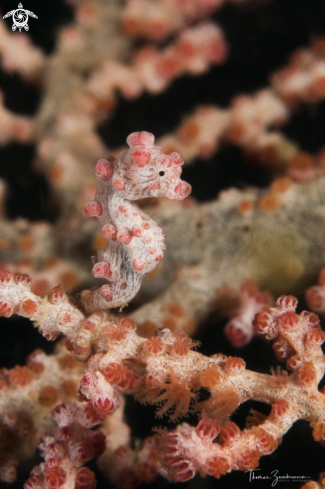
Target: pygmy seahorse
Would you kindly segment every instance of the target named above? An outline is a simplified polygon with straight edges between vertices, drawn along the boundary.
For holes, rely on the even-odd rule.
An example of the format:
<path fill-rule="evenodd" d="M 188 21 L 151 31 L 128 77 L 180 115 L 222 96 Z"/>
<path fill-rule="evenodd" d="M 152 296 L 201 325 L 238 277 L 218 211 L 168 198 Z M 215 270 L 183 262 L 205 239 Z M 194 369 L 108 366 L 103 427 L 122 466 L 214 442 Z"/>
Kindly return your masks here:
<path fill-rule="evenodd" d="M 98 254 L 99 261 L 94 266 L 92 272 L 95 277 L 106 278 L 110 282 L 100 288 L 84 291 L 81 300 L 89 311 L 97 307 L 107 309 L 117 307 L 127 303 L 135 296 L 145 275 L 153 270 L 159 263 L 165 249 L 163 230 L 132 201 L 142 198 L 164 196 L 172 200 L 182 200 L 190 194 L 191 186 L 180 179 L 182 160 L 178 152 L 166 156 L 160 147 L 154 145 L 154 135 L 144 131 L 132 133 L 127 139 L 129 149 L 117 158 L 100 159 L 93 169 L 98 182 L 95 200 L 85 203 L 85 211 L 90 216 L 97 216 L 102 226 L 102 235 L 110 241 Z"/>

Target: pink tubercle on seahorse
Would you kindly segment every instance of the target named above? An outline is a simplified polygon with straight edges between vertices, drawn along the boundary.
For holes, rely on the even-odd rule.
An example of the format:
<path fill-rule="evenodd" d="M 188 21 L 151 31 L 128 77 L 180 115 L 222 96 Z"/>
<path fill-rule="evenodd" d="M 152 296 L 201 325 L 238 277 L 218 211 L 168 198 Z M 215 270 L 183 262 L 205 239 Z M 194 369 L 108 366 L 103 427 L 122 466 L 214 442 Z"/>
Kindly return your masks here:
<path fill-rule="evenodd" d="M 190 194 L 191 186 L 180 179 L 182 160 L 178 152 L 166 156 L 160 147 L 154 145 L 154 135 L 145 131 L 132 133 L 127 139 L 129 149 L 117 158 L 100 159 L 95 165 L 94 172 L 98 182 L 95 200 L 86 203 L 85 210 L 89 216 L 97 216 L 102 226 L 102 234 L 110 242 L 98 254 L 99 261 L 94 265 L 92 274 L 96 277 L 106 279 L 110 282 L 100 288 L 84 291 L 82 295 L 82 300 L 87 310 L 93 310 L 97 307 L 108 309 L 127 304 L 137 293 L 145 275 L 155 269 L 163 255 L 165 248 L 163 230 L 147 215 L 139 207 L 134 201 L 143 198 L 164 196 L 172 200 L 182 200 Z"/>

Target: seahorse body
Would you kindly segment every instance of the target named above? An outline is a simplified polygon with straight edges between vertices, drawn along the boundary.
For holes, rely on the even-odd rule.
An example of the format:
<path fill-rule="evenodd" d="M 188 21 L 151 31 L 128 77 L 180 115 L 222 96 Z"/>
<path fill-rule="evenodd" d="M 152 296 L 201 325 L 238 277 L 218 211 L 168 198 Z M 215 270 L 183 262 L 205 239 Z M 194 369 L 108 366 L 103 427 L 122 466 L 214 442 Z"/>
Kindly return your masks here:
<path fill-rule="evenodd" d="M 85 210 L 89 216 L 97 216 L 102 226 L 102 235 L 110 241 L 98 255 L 100 261 L 94 265 L 92 274 L 96 277 L 106 278 L 109 283 L 96 290 L 83 293 L 83 301 L 107 308 L 118 307 L 129 302 L 139 290 L 143 277 L 157 266 L 166 247 L 164 243 L 164 234 L 161 228 L 132 201 L 147 197 L 165 196 L 172 200 L 181 200 L 188 196 L 191 191 L 191 186 L 180 179 L 182 160 L 178 152 L 166 156 L 160 147 L 154 145 L 154 136 L 147 132 L 136 132 L 127 137 L 127 142 L 130 149 L 117 158 L 111 157 L 107 160 L 99 160 L 95 166 L 94 172 L 98 182 L 95 200 L 86 203 Z"/>

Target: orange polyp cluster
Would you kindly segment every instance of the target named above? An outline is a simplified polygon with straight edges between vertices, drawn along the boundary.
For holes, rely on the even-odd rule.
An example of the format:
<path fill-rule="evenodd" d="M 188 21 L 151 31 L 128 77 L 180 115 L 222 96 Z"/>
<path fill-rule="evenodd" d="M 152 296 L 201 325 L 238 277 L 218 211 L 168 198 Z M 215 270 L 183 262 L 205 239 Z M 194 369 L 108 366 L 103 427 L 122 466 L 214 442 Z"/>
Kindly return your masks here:
<path fill-rule="evenodd" d="M 251 213 L 254 208 L 254 203 L 252 200 L 248 200 L 248 199 L 240 202 L 237 206 L 237 210 L 243 215 L 245 215 Z"/>
<path fill-rule="evenodd" d="M 57 467 L 50 468 L 46 471 L 45 480 L 45 487 L 48 488 L 52 489 L 56 489 L 60 487 L 65 483 L 67 474 L 65 470 L 61 467 L 55 466 Z"/>
<path fill-rule="evenodd" d="M 73 370 L 79 369 L 81 364 L 80 363 L 80 362 L 73 357 L 70 353 L 66 353 L 68 354 L 64 355 L 59 359 L 59 363 L 62 368 L 62 369 L 70 371 Z"/>
<path fill-rule="evenodd" d="M 284 399 L 279 399 L 274 403 L 272 405 L 271 412 L 269 418 L 271 420 L 277 421 L 282 418 L 286 416 L 290 410 L 290 406 L 289 402 Z"/>
<path fill-rule="evenodd" d="M 81 467 L 78 471 L 75 481 L 75 489 L 95 489 L 96 485 L 96 481 L 94 473 L 87 467 Z"/>
<path fill-rule="evenodd" d="M 211 389 L 219 385 L 222 378 L 222 375 L 220 369 L 215 365 L 211 365 L 204 370 L 203 371 L 200 376 L 200 383 L 203 387 L 207 387 Z"/>
<path fill-rule="evenodd" d="M 288 369 L 294 371 L 298 369 L 302 364 L 302 359 L 300 355 L 293 355 L 287 360 L 286 365 Z"/>
<path fill-rule="evenodd" d="M 59 394 L 57 389 L 55 387 L 48 385 L 41 387 L 39 394 L 39 403 L 44 406 L 52 406 L 57 402 L 59 398 Z"/>
<path fill-rule="evenodd" d="M 144 347 L 149 353 L 154 354 L 158 354 L 164 352 L 165 348 L 163 341 L 159 338 L 159 337 L 155 336 L 146 341 Z"/>
<path fill-rule="evenodd" d="M 137 472 L 141 481 L 143 481 L 148 484 L 154 482 L 154 481 L 157 477 L 157 469 L 152 465 L 146 462 L 141 462 L 138 464 L 138 468 Z"/>
<path fill-rule="evenodd" d="M 39 309 L 39 304 L 31 299 L 27 299 L 23 301 L 21 305 L 21 309 L 22 313 L 28 317 L 32 318 L 36 316 L 37 316 L 38 313 L 40 308 Z"/>
<path fill-rule="evenodd" d="M 176 302 L 170 302 L 166 304 L 166 310 L 171 314 L 177 317 L 181 317 L 185 315 L 185 311 L 182 305 Z"/>
<path fill-rule="evenodd" d="M 289 179 L 284 177 L 282 178 L 276 178 L 271 184 L 271 190 L 272 192 L 281 193 L 285 192 L 290 189 L 293 185 L 292 181 Z"/>
<path fill-rule="evenodd" d="M 123 392 L 128 392 L 133 391 L 135 382 L 138 380 L 139 376 L 135 370 L 133 366 L 129 365 L 128 366 L 125 377 L 118 385 L 118 388 Z"/>
<path fill-rule="evenodd" d="M 116 396 L 111 385 L 106 380 L 104 385 L 101 381 L 101 378 L 104 379 L 104 377 L 101 373 L 99 376 L 92 372 L 87 372 L 89 373 L 84 374 L 80 381 L 80 388 L 82 393 L 86 396 L 92 400 L 92 404 L 97 413 L 102 416 L 106 416 L 111 414 L 117 409 L 119 405 L 119 401 Z M 105 385 L 105 391 L 102 390 Z"/>
<path fill-rule="evenodd" d="M 277 210 L 280 204 L 280 200 L 278 196 L 270 193 L 263 196 L 259 201 L 259 206 L 262 212 L 269 213 L 271 213 Z"/>
<path fill-rule="evenodd" d="M 240 436 L 240 430 L 236 424 L 234 422 L 230 421 L 226 421 L 226 423 L 222 426 L 220 430 L 220 434 L 225 444 L 230 444 Z"/>
<path fill-rule="evenodd" d="M 314 328 L 306 334 L 305 339 L 305 343 L 308 348 L 315 350 L 324 342 L 325 338 L 325 333 L 319 328 Z"/>
<path fill-rule="evenodd" d="M 107 397 L 106 398 L 102 397 L 99 397 L 93 401 L 93 404 L 96 410 L 99 414 L 103 416 L 107 416 L 113 414 L 115 411 L 117 407 L 114 401 Z M 84 387 L 84 385 L 81 386 Z"/>
<path fill-rule="evenodd" d="M 39 362 L 33 361 L 28 361 L 27 364 L 28 368 L 36 377 L 42 374 L 45 368 L 43 364 Z"/>
<path fill-rule="evenodd" d="M 124 380 L 125 380 L 127 375 L 129 371 L 127 367 L 126 367 L 122 364 L 112 362 L 106 365 L 102 372 L 106 379 L 112 384 L 119 384 Z"/>
<path fill-rule="evenodd" d="M 50 289 L 50 285 L 48 281 L 44 279 L 39 279 L 34 281 L 33 282 L 31 288 L 32 292 L 40 297 L 44 297 L 49 289 Z"/>
<path fill-rule="evenodd" d="M 275 323 L 269 314 L 265 312 L 263 312 L 256 315 L 253 322 L 253 326 L 254 326 L 258 334 L 263 335 L 264 335 L 266 339 L 271 340 L 269 339 L 273 339 L 277 336 L 277 332 L 275 327 Z"/>
<path fill-rule="evenodd" d="M 141 330 L 141 335 L 148 338 L 153 336 L 158 327 L 157 323 L 154 323 L 156 322 L 150 320 L 146 320 L 139 325 Z"/>
<path fill-rule="evenodd" d="M 31 278 L 26 274 L 15 274 L 15 281 L 18 285 L 19 283 L 21 284 L 25 286 L 26 286 L 31 283 Z"/>
<path fill-rule="evenodd" d="M 199 422 L 196 428 L 196 432 L 199 437 L 202 438 L 208 439 L 212 441 L 213 439 L 217 437 L 220 431 L 220 425 L 218 421 L 210 418 L 205 415 Z"/>
<path fill-rule="evenodd" d="M 62 393 L 69 399 L 73 399 L 76 395 L 78 390 L 78 386 L 76 382 L 72 380 L 66 380 L 62 382 L 61 387 Z"/>
<path fill-rule="evenodd" d="M 126 318 L 123 318 L 117 322 L 117 324 L 112 322 L 111 324 L 105 327 L 105 334 L 109 339 L 110 341 L 117 342 L 121 341 L 125 339 L 129 332 L 136 329 L 136 327 L 135 323 L 131 320 Z"/>
<path fill-rule="evenodd" d="M 0 315 L 4 317 L 10 317 L 18 311 L 18 306 L 14 305 L 10 300 L 0 300 Z"/>
<path fill-rule="evenodd" d="M 268 309 L 273 302 L 270 294 L 261 292 L 254 283 L 248 281 L 243 283 L 240 289 L 239 298 L 238 295 L 239 304 L 234 303 L 234 305 L 229 304 L 229 311 L 230 319 L 224 329 L 225 334 L 234 347 L 239 348 L 248 343 L 255 334 L 254 328 L 252 322 L 254 315 Z M 228 300 L 235 300 L 234 291 L 224 291 L 228 296 Z"/>
<path fill-rule="evenodd" d="M 216 387 L 212 390 L 212 394 L 210 398 L 202 403 L 203 411 L 207 413 L 210 417 L 218 419 L 221 421 L 227 419 L 232 412 L 236 410 L 240 403 L 241 402 L 240 397 L 234 389 L 230 388 L 226 388 L 218 391 Z"/>
<path fill-rule="evenodd" d="M 255 450 L 243 450 L 240 454 L 237 461 L 238 466 L 239 470 L 244 470 L 242 471 L 251 470 L 255 468 L 258 467 L 259 463 L 260 455 L 259 451 Z"/>
<path fill-rule="evenodd" d="M 78 284 L 79 280 L 77 274 L 72 270 L 66 270 L 59 275 L 59 280 L 62 285 L 65 289 L 66 290 L 73 290 Z"/>
<path fill-rule="evenodd" d="M 272 409 L 269 417 L 261 416 L 256 423 L 242 431 L 228 418 L 242 402 L 242 385 L 247 379 L 247 395 L 254 399 L 250 385 L 252 373 L 245 369 L 245 362 L 240 358 L 214 354 L 198 372 L 194 368 L 190 374 L 186 366 L 199 361 L 200 355 L 190 349 L 196 344 L 182 331 L 173 332 L 161 329 L 151 338 L 143 341 L 137 360 L 147 365 L 147 373 L 135 382 L 136 398 L 141 402 L 159 405 L 157 416 L 169 414 L 171 420 L 176 420 L 190 410 L 192 403 L 201 413 L 202 417 L 196 428 L 183 424 L 171 436 L 167 444 L 158 448 L 158 458 L 174 481 L 184 481 L 199 472 L 217 477 L 232 469 L 251 470 L 257 466 L 261 456 L 273 452 L 279 443 L 282 433 L 279 427 L 279 436 L 273 435 L 273 429 L 286 423 L 296 414 L 287 399 L 277 399 L 280 388 L 316 388 L 317 373 L 313 363 L 304 361 L 304 347 L 310 356 L 316 351 L 318 359 L 320 346 L 324 336 L 319 327 L 318 317 L 305 311 L 298 315 L 294 312 L 296 299 L 284 296 L 278 300 L 275 307 L 256 315 L 255 323 L 265 335 L 271 336 L 275 341 L 273 346 L 279 358 L 288 360 L 288 367 L 296 371 L 291 375 L 278 371 L 264 378 L 271 392 Z M 89 384 L 96 385 L 95 374 L 99 370 L 117 391 L 124 386 L 124 375 L 131 376 L 125 364 L 111 361 L 105 364 L 104 354 L 100 353 L 98 358 L 89 362 L 89 368 L 92 372 Z M 116 409 L 114 395 L 110 396 L 103 394 L 90 395 L 90 387 L 87 391 L 83 377 L 82 390 L 101 414 L 112 412 Z M 119 323 L 112 322 L 104 326 L 105 334 L 109 332 L 117 352 L 125 348 L 126 343 L 117 344 L 127 339 L 124 328 L 120 329 Z M 209 388 L 211 397 L 197 404 L 197 393 L 200 387 Z M 176 304 L 170 303 L 165 306 L 168 312 L 182 317 L 185 311 Z M 207 451 L 204 463 L 198 462 L 196 450 Z M 300 356 L 291 344 L 291 340 L 302 349 Z M 167 359 L 173 362 L 173 367 L 166 367 Z M 212 443 L 219 434 L 221 438 Z M 101 369 L 97 366 L 106 364 Z"/>
<path fill-rule="evenodd" d="M 252 470 L 257 466 L 261 456 L 273 452 L 287 428 L 297 417 L 296 402 L 302 409 L 310 409 L 308 416 L 318 412 L 319 395 L 317 389 L 318 379 L 324 368 L 324 358 L 320 347 L 325 338 L 316 315 L 305 311 L 299 314 L 295 313 L 296 299 L 290 296 L 282 296 L 275 305 L 255 316 L 254 323 L 260 334 L 274 341 L 273 347 L 279 359 L 287 361 L 287 368 L 294 371 L 290 376 L 279 369 L 270 376 L 246 370 L 245 363 L 241 358 L 216 354 L 208 358 L 190 350 L 197 344 L 181 330 L 173 332 L 160 328 L 152 338 L 144 339 L 135 333 L 136 325 L 128 318 L 118 319 L 103 310 L 95 312 L 86 318 L 59 286 L 51 291 L 49 298 L 45 303 L 46 321 L 38 327 L 50 336 L 54 334 L 52 328 L 59 328 L 55 333 L 68 331 L 68 343 L 71 354 L 61 354 L 58 361 L 61 369 L 68 371 L 80 366 L 76 358 L 88 363 L 79 385 L 80 398 L 88 400 L 82 416 L 78 411 L 79 407 L 65 403 L 53 411 L 53 415 L 60 427 L 55 436 L 55 441 L 44 440 L 41 445 L 46 461 L 44 469 L 34 472 L 25 487 L 35 489 L 44 484 L 46 477 L 55 484 L 61 484 L 57 469 L 66 467 L 61 459 L 68 449 L 70 462 L 76 465 L 86 462 L 104 447 L 103 436 L 97 432 L 84 437 L 75 431 L 78 423 L 88 428 L 115 412 L 121 404 L 121 396 L 135 387 L 137 400 L 158 405 L 157 416 L 168 414 L 173 421 L 193 410 L 200 413 L 201 419 L 195 428 L 183 423 L 160 444 L 154 447 L 155 456 L 140 461 L 142 473 L 136 469 L 134 460 L 130 462 L 132 451 L 126 447 L 121 452 L 122 465 L 116 469 L 116 480 L 139 481 L 145 478 L 151 480 L 157 475 L 157 458 L 173 481 L 185 481 L 199 473 L 218 477 L 231 470 Z M 29 357 L 28 366 L 0 372 L 0 386 L 4 395 L 15 388 L 27 391 L 32 388 L 34 379 L 39 382 L 44 369 L 37 352 Z M 52 385 L 45 379 L 36 392 L 38 404 L 44 409 L 55 405 L 60 397 L 73 399 L 78 388 L 78 377 L 68 378 Z M 33 315 L 39 313 L 34 303 L 42 309 L 44 303 L 30 292 L 28 276 L 16 276 L 0 271 L 0 288 L 13 287 L 24 297 L 20 304 L 21 313 Z M 229 417 L 243 401 L 257 397 L 272 404 L 270 416 L 259 416 L 242 431 Z M 166 301 L 165 308 L 168 317 L 184 319 L 186 311 L 179 303 Z M 201 387 L 209 389 L 210 399 L 198 402 L 198 394 Z M 314 425 L 314 439 L 323 440 L 323 427 Z M 83 476 L 92 485 L 92 475 L 86 471 L 79 480 L 79 489 L 83 489 L 82 484 Z M 46 323 L 55 305 L 55 324 L 49 328 Z M 255 296 L 263 295 L 250 286 L 246 287 Z M 144 366 L 148 371 L 138 379 L 138 374 Z M 311 406 L 303 404 L 305 392 Z M 81 472 L 75 472 L 76 481 Z M 287 400 L 279 397 L 288 394 Z M 77 437 L 76 444 L 71 443 Z"/>
<path fill-rule="evenodd" d="M 280 319 L 279 320 L 279 330 L 280 334 L 285 332 L 294 333 L 300 330 L 300 319 L 298 315 L 292 311 L 288 311 L 281 315 Z"/>
<path fill-rule="evenodd" d="M 34 468 L 29 479 L 24 486 L 27 489 L 35 489 L 41 487 L 45 489 L 58 489 L 64 485 L 68 479 L 74 488 L 85 489 L 95 489 L 95 481 L 94 474 L 86 467 L 80 467 L 85 463 L 95 456 L 101 455 L 105 448 L 105 435 L 99 431 L 92 431 L 89 429 L 99 422 L 100 418 L 91 418 L 87 417 L 86 413 L 89 409 L 87 403 L 80 403 L 74 404 L 64 403 L 57 406 L 52 412 L 52 416 L 59 428 L 54 435 L 46 434 L 41 438 L 39 447 L 41 455 L 45 459 L 45 463 L 40 464 Z"/>
<path fill-rule="evenodd" d="M 192 340 L 181 330 L 180 330 L 175 333 L 175 341 L 172 348 L 173 352 L 177 355 L 184 356 L 188 354 L 192 348 L 193 348 L 199 344 L 199 342 L 196 342 Z"/>
<path fill-rule="evenodd" d="M 9 272 L 5 270 L 0 270 L 0 284 L 9 284 L 13 279 L 13 275 Z"/>
<path fill-rule="evenodd" d="M 295 351 L 291 345 L 290 345 L 286 339 L 281 336 L 274 341 L 272 347 L 275 353 L 276 357 L 279 361 L 285 361 L 289 359 L 292 355 L 294 355 Z"/>
<path fill-rule="evenodd" d="M 244 360 L 238 357 L 236 357 L 228 356 L 226 360 L 225 368 L 225 372 L 226 371 L 233 373 L 238 373 L 244 370 L 245 368 L 245 364 Z"/>
<path fill-rule="evenodd" d="M 299 381 L 303 386 L 310 387 L 314 387 L 317 382 L 317 374 L 315 368 L 312 363 L 308 362 L 303 362 L 302 366 L 299 368 L 298 373 L 298 377 Z"/>
<path fill-rule="evenodd" d="M 257 444 L 260 454 L 263 455 L 271 453 L 276 449 L 279 444 L 280 440 L 275 439 L 272 435 L 262 428 L 258 427 L 255 432 L 255 435 L 257 440 Z"/>
<path fill-rule="evenodd" d="M 299 370 L 298 376 L 299 382 L 303 385 L 314 385 L 317 380 L 317 376 L 316 371 L 313 366 L 302 365 L 302 360 L 301 355 L 296 352 L 296 341 L 299 341 L 299 348 L 303 347 L 304 351 L 309 354 L 318 350 L 325 339 L 325 334 L 321 329 L 319 323 L 319 319 L 315 314 L 304 311 L 298 315 L 294 312 L 297 302 L 295 298 L 291 296 L 282 296 L 276 303 L 276 308 L 270 308 L 269 312 L 264 312 L 256 315 L 253 323 L 258 333 L 262 335 L 267 339 L 275 339 L 272 347 L 276 353 L 276 357 L 281 361 L 287 361 L 287 368 L 291 370 Z M 302 338 L 303 344 L 300 343 Z"/>
<path fill-rule="evenodd" d="M 230 470 L 230 466 L 228 461 L 226 458 L 219 456 L 215 456 L 213 457 L 207 461 L 205 468 L 207 473 L 217 479 L 224 475 Z"/>
<path fill-rule="evenodd" d="M 187 459 L 182 455 L 178 453 L 178 445 L 179 433 L 167 433 L 162 436 L 160 440 L 160 456 L 163 466 L 167 467 L 169 473 L 174 481 L 183 482 L 191 478 L 195 475 L 195 471 L 193 465 L 189 459 Z"/>
<path fill-rule="evenodd" d="M 31 373 L 28 369 L 27 367 L 23 367 L 17 366 L 15 367 L 9 371 L 9 380 L 12 385 L 16 387 L 24 387 L 28 385 L 32 382 L 33 378 Z"/>
<path fill-rule="evenodd" d="M 168 412 L 171 412 L 170 417 L 171 420 L 177 420 L 180 416 L 184 415 L 188 412 L 191 400 L 195 399 L 196 395 L 190 388 L 187 381 L 184 379 L 177 378 L 173 370 L 169 368 L 169 383 L 162 383 L 159 378 L 155 378 L 153 375 L 147 374 L 138 380 L 135 385 L 136 395 L 136 399 L 143 403 L 158 404 L 162 404 L 162 406 L 156 413 L 159 418 Z"/>
<path fill-rule="evenodd" d="M 68 301 L 68 297 L 64 292 L 61 285 L 59 285 L 54 288 L 51 291 L 48 298 L 49 302 L 55 305 L 60 304 L 61 304 Z"/>
<path fill-rule="evenodd" d="M 66 328 L 71 328 L 77 324 L 78 320 L 74 314 L 72 312 L 68 311 L 64 311 L 58 315 L 57 320 L 58 326 L 60 326 Z"/>

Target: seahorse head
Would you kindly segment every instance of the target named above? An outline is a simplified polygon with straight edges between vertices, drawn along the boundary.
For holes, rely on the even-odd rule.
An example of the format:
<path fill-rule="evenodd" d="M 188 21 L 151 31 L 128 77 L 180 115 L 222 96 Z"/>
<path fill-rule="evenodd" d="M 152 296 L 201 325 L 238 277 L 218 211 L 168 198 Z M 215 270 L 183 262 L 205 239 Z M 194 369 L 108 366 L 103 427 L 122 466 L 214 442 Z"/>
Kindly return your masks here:
<path fill-rule="evenodd" d="M 112 179 L 112 184 L 114 188 L 120 192 L 122 197 L 132 200 L 148 197 L 153 197 L 164 196 L 172 200 L 182 200 L 190 194 L 191 190 L 191 186 L 180 179 L 181 171 L 181 166 L 184 162 L 178 153 L 173 153 L 169 155 L 164 154 L 162 148 L 154 145 L 154 137 L 150 132 L 135 132 L 128 136 L 127 141 L 130 149 L 120 156 L 114 164 L 114 173 Z"/>

